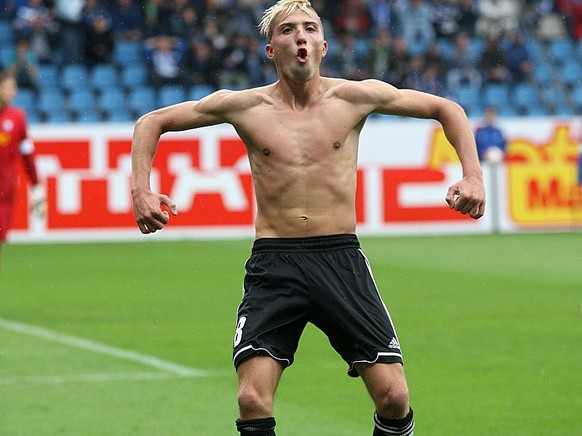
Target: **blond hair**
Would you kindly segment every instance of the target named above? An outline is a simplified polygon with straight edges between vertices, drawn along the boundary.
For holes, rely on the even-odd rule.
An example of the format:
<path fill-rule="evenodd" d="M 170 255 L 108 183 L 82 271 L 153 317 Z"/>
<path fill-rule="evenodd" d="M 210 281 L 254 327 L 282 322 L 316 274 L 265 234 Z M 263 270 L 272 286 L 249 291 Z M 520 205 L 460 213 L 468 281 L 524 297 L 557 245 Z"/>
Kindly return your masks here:
<path fill-rule="evenodd" d="M 287 16 L 299 10 L 301 10 L 312 16 L 319 18 L 319 16 L 312 6 L 309 0 L 279 0 L 276 4 L 268 8 L 264 13 L 258 27 L 260 32 L 267 40 L 270 44 L 272 38 L 275 19 L 279 14 Z"/>

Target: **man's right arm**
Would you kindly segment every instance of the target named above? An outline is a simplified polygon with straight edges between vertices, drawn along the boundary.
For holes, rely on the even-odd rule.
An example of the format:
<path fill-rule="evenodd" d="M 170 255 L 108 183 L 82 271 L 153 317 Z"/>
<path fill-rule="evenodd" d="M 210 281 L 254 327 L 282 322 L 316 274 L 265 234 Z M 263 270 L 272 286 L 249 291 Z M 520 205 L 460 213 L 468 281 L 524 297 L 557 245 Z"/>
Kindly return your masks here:
<path fill-rule="evenodd" d="M 144 234 L 153 233 L 163 228 L 169 220 L 169 213 L 161 209 L 162 204 L 166 206 L 173 215 L 177 215 L 177 206 L 167 195 L 152 193 L 150 185 L 150 178 L 153 159 L 157 149 L 159 140 L 163 133 L 173 131 L 181 131 L 218 124 L 226 121 L 227 105 L 224 100 L 231 93 L 227 91 L 219 91 L 199 101 L 192 101 L 170 106 L 156 110 L 142 116 L 135 125 L 132 142 L 132 170 L 131 187 L 133 210 L 139 230 Z"/>

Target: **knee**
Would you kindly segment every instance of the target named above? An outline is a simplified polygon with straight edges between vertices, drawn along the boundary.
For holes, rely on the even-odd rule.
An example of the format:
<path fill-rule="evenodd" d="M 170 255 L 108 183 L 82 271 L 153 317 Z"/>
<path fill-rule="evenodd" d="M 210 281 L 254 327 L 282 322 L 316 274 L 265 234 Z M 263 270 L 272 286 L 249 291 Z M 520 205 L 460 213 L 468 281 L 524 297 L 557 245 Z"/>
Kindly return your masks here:
<path fill-rule="evenodd" d="M 273 415 L 273 399 L 270 395 L 264 394 L 251 386 L 247 386 L 247 387 L 239 389 L 238 398 L 237 397 L 241 417 L 245 419 L 251 419 L 269 417 Z"/>
<path fill-rule="evenodd" d="M 409 399 L 409 394 L 407 386 L 405 383 L 398 383 L 398 384 L 387 386 L 375 392 L 373 398 L 377 411 L 382 417 L 392 419 L 399 419 L 405 417 L 408 413 L 410 408 Z"/>

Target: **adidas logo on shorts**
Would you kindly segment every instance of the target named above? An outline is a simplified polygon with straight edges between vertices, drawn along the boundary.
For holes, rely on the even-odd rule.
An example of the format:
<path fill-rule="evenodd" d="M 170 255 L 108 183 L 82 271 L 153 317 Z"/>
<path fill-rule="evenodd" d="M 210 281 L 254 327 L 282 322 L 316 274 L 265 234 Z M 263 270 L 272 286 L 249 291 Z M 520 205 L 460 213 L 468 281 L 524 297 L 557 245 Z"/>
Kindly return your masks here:
<path fill-rule="evenodd" d="M 398 339 L 394 337 L 390 342 L 389 344 L 389 348 L 396 349 L 400 350 L 400 345 Z"/>

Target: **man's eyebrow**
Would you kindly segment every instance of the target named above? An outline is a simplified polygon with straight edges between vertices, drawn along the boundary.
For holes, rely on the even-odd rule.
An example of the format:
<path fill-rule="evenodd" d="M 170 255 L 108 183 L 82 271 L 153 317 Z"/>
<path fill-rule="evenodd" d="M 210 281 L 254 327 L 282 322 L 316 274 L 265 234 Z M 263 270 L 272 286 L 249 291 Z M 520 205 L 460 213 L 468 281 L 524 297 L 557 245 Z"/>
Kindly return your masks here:
<path fill-rule="evenodd" d="M 295 27 L 298 25 L 308 26 L 313 25 L 318 27 L 319 25 L 320 24 L 315 21 L 306 21 L 298 23 L 296 22 L 289 21 L 285 21 L 278 25 L 277 28 L 288 27 L 286 26 Z"/>

